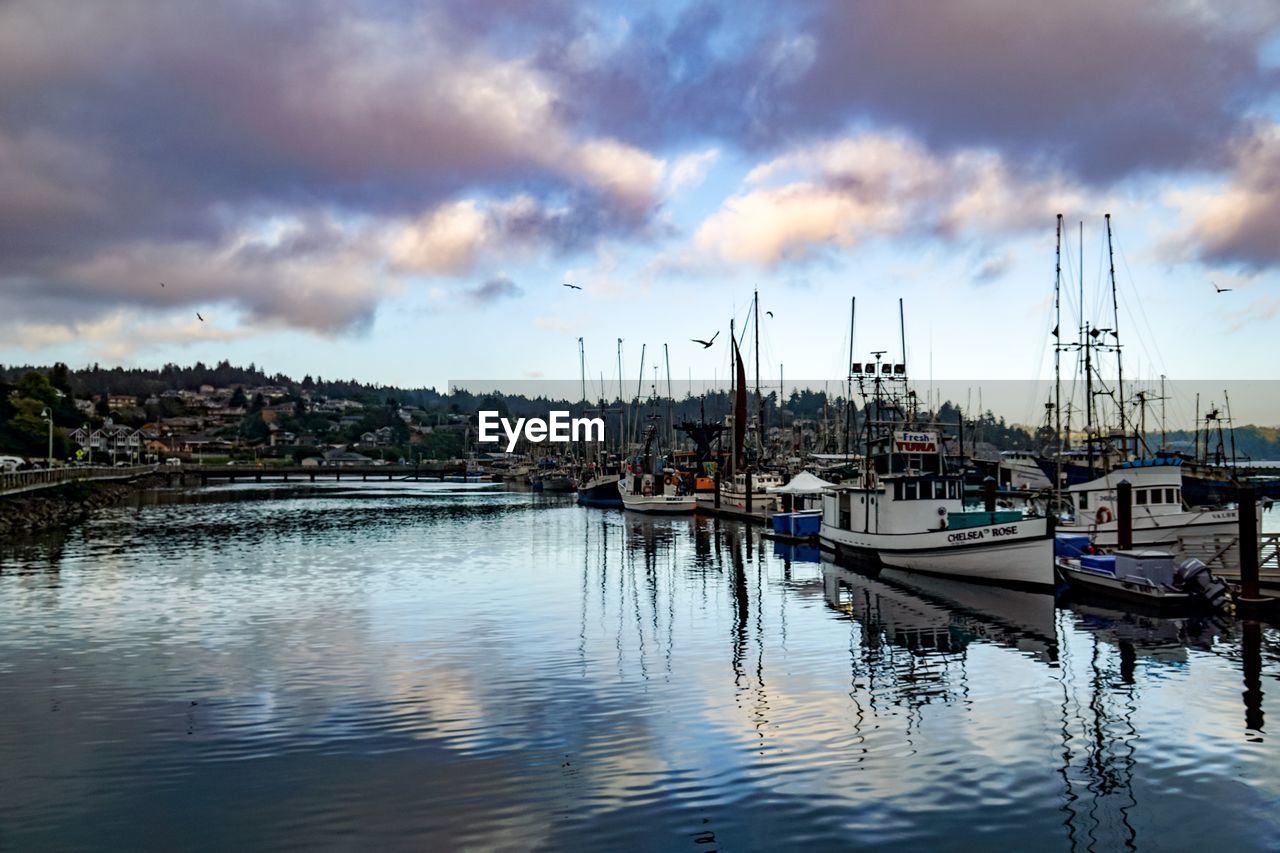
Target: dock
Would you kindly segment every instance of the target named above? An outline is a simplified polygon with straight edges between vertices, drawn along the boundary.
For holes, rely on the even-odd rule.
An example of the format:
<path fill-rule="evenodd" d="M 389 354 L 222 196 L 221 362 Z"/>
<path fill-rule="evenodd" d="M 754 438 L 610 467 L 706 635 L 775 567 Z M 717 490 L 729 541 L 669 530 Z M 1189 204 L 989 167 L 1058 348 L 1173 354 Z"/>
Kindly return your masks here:
<path fill-rule="evenodd" d="M 439 480 L 447 476 L 466 475 L 466 464 L 426 463 L 418 465 L 353 465 L 309 466 L 299 465 L 277 466 L 221 465 L 201 465 L 163 466 L 159 469 L 174 485 L 206 485 L 212 482 L 260 482 L 291 481 L 314 482 L 318 480 L 381 480 L 385 481 L 400 480 Z"/>

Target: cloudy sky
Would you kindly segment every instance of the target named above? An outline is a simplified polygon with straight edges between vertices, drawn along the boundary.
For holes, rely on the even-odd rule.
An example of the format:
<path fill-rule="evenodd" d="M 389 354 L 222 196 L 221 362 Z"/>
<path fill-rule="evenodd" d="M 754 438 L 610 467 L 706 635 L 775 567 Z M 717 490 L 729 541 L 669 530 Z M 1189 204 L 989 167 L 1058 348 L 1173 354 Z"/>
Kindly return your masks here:
<path fill-rule="evenodd" d="M 1066 325 L 1074 327 L 1082 276 L 1087 314 L 1111 326 L 1102 214 L 1112 213 L 1129 371 L 1146 376 L 1275 378 L 1280 285 L 1280 6 L 1272 2 L 1089 0 L 1060 4 L 958 0 L 943 4 L 864 2 L 612 4 L 482 0 L 254 3 L 10 1 L 0 5 L 0 361 L 150 364 L 228 358 L 286 372 L 436 386 L 460 377 L 577 377 L 579 335 L 593 376 L 615 376 L 618 337 L 633 376 L 641 347 L 669 343 L 675 375 L 725 376 L 724 336 L 708 351 L 688 342 L 745 317 L 753 286 L 761 289 L 766 361 L 795 378 L 843 375 L 850 296 L 858 296 L 858 351 L 897 347 L 897 298 L 905 299 L 912 373 L 950 377 L 1044 377 L 1052 315 L 1055 214 L 1068 217 Z"/>

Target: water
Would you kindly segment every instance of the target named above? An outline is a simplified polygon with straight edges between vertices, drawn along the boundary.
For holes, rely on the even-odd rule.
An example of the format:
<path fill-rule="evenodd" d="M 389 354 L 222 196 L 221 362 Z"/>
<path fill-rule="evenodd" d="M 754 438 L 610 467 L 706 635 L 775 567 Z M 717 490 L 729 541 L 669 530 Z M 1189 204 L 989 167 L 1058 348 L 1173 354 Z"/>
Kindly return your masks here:
<path fill-rule="evenodd" d="M 1251 622 L 1133 618 L 1103 607 L 1056 609 L 1051 597 L 885 573 L 875 581 L 816 561 L 816 552 L 776 547 L 735 524 L 693 518 L 659 519 L 574 507 L 567 499 L 435 485 L 366 483 L 282 488 L 225 487 L 113 511 L 69 533 L 0 549 L 0 849 L 533 848 L 690 850 L 1031 847 L 1054 850 L 1189 848 L 1275 849 L 1280 833 L 1280 743 L 1266 724 L 1280 669 L 1280 631 Z"/>

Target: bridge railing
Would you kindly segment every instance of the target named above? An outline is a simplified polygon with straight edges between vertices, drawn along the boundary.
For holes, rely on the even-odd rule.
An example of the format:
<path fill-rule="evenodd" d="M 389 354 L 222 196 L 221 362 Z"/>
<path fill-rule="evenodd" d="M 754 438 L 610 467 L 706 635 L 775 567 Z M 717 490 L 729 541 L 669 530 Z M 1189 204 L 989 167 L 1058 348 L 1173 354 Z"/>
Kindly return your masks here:
<path fill-rule="evenodd" d="M 157 466 L 149 465 L 110 467 L 100 466 L 81 466 L 28 470 L 0 473 L 0 495 L 12 494 L 48 488 L 73 482 L 128 479 L 155 471 Z"/>

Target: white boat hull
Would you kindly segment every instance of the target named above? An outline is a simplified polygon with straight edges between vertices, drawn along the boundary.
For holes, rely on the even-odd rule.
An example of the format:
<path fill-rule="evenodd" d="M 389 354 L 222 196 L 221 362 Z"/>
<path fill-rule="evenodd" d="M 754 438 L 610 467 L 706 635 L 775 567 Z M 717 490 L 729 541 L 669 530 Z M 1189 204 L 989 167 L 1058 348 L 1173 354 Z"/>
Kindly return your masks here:
<path fill-rule="evenodd" d="M 879 565 L 969 580 L 1048 588 L 1053 586 L 1053 538 L 1049 535 L 1047 519 L 1023 519 L 1016 522 L 949 530 L 941 530 L 904 534 L 884 534 L 854 531 L 823 524 L 820 535 L 820 542 L 839 556 L 872 561 Z"/>
<path fill-rule="evenodd" d="M 1236 509 L 1188 511 L 1178 513 L 1146 516 L 1136 511 L 1132 520 L 1133 548 L 1153 548 L 1178 553 L 1178 546 L 1188 540 L 1224 537 L 1230 538 L 1238 533 L 1238 515 Z M 1104 523 L 1083 525 L 1065 524 L 1058 526 L 1059 533 L 1076 533 L 1089 535 L 1097 548 L 1110 549 L 1118 547 L 1118 523 L 1114 518 Z"/>
<path fill-rule="evenodd" d="M 618 487 L 623 503 L 624 509 L 635 512 L 654 514 L 687 514 L 693 512 L 697 503 L 693 495 L 660 494 L 656 495 L 630 494 L 625 487 L 626 481 L 619 481 Z"/>

